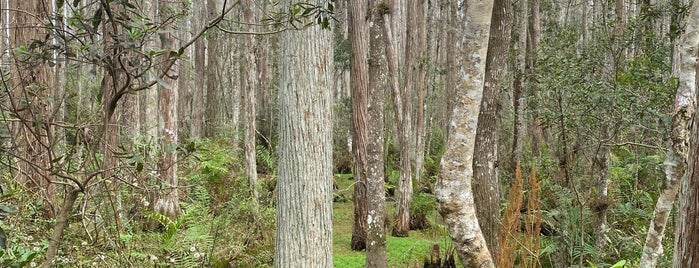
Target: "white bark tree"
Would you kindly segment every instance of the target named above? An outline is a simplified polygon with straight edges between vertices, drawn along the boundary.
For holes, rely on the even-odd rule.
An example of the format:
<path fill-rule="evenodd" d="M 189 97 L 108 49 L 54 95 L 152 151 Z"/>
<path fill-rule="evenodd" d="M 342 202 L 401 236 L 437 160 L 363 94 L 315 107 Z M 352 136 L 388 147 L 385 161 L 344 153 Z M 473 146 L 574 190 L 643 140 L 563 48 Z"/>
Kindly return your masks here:
<path fill-rule="evenodd" d="M 697 160 L 699 156 L 699 129 L 696 111 L 696 100 L 697 96 L 696 87 L 699 38 L 699 2 L 695 1 L 689 9 L 685 30 L 680 43 L 680 62 L 678 94 L 682 98 L 676 98 L 675 105 L 683 113 L 682 117 L 695 117 L 685 122 L 691 122 L 690 141 L 687 148 L 688 154 L 686 158 L 681 154 L 682 150 L 678 150 L 676 165 L 681 166 L 683 162 L 677 162 L 687 159 L 686 171 L 680 180 L 678 212 L 675 239 L 675 246 L 673 258 L 673 267 L 695 267 L 699 265 L 699 223 L 696 219 L 699 215 L 699 205 L 696 201 L 699 194 L 697 187 L 699 183 L 699 164 Z M 687 133 L 685 126 L 678 125 L 671 132 Z M 687 142 L 672 146 L 686 146 Z M 687 107 L 687 111 L 682 111 L 682 107 Z M 685 142 L 687 137 L 680 136 Z M 674 174 L 676 179 L 678 174 Z"/>
<path fill-rule="evenodd" d="M 332 42 L 332 32 L 324 29 L 317 25 L 296 31 L 286 31 L 280 35 L 281 56 L 279 95 L 280 118 L 279 123 L 279 144 L 278 148 L 279 162 L 277 186 L 278 197 L 276 220 L 277 224 L 274 263 L 275 267 L 332 267 L 332 121 L 332 93 L 330 89 L 332 85 L 333 59 Z M 326 7 L 327 1 L 318 0 L 311 3 Z M 291 5 L 292 1 L 287 1 L 286 5 Z"/>
<path fill-rule="evenodd" d="M 489 39 L 489 33 L 493 4 L 492 0 L 470 2 L 463 20 L 468 22 L 462 37 L 462 58 L 460 84 L 458 84 L 456 102 L 451 119 L 446 149 L 441 161 L 441 172 L 435 187 L 435 192 L 438 203 L 438 210 L 444 219 L 456 250 L 462 262 L 465 267 L 495 267 L 477 219 L 471 183 L 473 175 L 473 157 L 477 123 L 483 91 L 486 58 Z"/>
<path fill-rule="evenodd" d="M 691 118 L 694 112 L 695 83 L 692 79 L 693 71 L 689 65 L 683 65 L 680 56 L 680 44 L 674 44 L 672 74 L 678 76 L 682 75 L 675 99 L 672 120 L 670 128 L 669 143 L 670 147 L 665 160 L 665 170 L 666 180 L 656 203 L 643 250 L 639 267 L 644 268 L 656 267 L 658 259 L 663 253 L 662 242 L 667 225 L 668 219 L 678 194 L 680 180 L 684 180 L 685 173 L 687 165 Z M 683 44 L 692 46 L 690 38 L 688 44 Z M 693 46 L 696 47 L 696 42 Z"/>

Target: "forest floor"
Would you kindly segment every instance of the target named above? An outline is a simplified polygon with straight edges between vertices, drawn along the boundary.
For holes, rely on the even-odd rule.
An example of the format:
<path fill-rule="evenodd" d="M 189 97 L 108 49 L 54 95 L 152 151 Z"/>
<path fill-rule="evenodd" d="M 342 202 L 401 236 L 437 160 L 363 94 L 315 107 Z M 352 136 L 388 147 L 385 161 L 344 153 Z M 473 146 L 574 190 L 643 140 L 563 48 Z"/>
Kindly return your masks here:
<path fill-rule="evenodd" d="M 390 227 L 387 228 L 387 251 L 389 267 L 413 267 L 417 262 L 421 268 L 424 259 L 431 253 L 434 244 L 439 244 L 442 252 L 450 246 L 450 242 L 447 230 L 442 223 L 437 211 L 433 210 L 427 214 L 432 227 L 426 230 L 409 232 L 409 237 L 394 237 L 390 235 Z M 354 181 L 351 176 L 342 174 L 335 177 L 335 183 L 337 187 L 334 195 L 343 202 L 334 202 L 333 211 L 333 237 L 334 267 L 339 268 L 346 268 L 365 267 L 365 251 L 351 251 L 350 244 L 352 234 L 354 207 L 352 201 L 353 185 Z M 392 219 L 395 212 L 395 202 L 387 201 L 387 220 Z"/>

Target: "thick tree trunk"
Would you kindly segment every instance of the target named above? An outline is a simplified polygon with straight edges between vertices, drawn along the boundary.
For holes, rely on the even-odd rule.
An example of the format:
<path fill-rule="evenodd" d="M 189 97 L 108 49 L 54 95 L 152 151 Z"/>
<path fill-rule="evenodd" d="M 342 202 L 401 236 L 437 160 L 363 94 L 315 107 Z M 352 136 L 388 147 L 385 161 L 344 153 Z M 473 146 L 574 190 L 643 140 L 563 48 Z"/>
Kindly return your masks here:
<path fill-rule="evenodd" d="M 679 87 L 675 97 L 674 108 L 669 136 L 669 141 L 670 147 L 664 163 L 665 169 L 666 180 L 657 201 L 648 231 L 640 262 L 639 267 L 644 268 L 656 267 L 658 258 L 663 254 L 663 249 L 662 242 L 667 225 L 668 220 L 679 191 L 679 183 L 684 175 L 687 167 L 688 148 L 690 133 L 690 121 L 694 111 L 694 89 L 689 87 L 685 86 Z M 672 67 L 672 75 L 677 77 L 679 74 L 681 61 L 679 47 L 675 40 L 671 40 L 674 44 L 673 50 Z"/>
<path fill-rule="evenodd" d="M 276 218 L 277 225 L 274 262 L 275 267 L 332 267 L 332 261 L 332 117 L 332 93 L 329 89 L 332 85 L 333 57 L 332 46 L 328 46 L 332 41 L 332 33 L 316 25 L 299 31 L 287 31 L 281 34 L 281 56 L 279 95 L 280 120 L 279 125 L 279 173 L 277 185 L 278 192 Z M 314 4 L 325 6 L 326 1 L 313 1 Z M 285 3 L 290 5 L 292 0 Z"/>
<path fill-rule="evenodd" d="M 382 33 L 383 17 L 379 10 L 380 0 L 369 0 L 370 30 L 368 68 L 369 90 L 368 103 L 368 138 L 366 175 L 367 187 L 367 228 L 366 251 L 366 267 L 387 267 L 385 219 L 386 212 L 384 178 L 384 99 L 387 85 L 386 81 L 388 73 L 384 55 L 384 40 Z"/>
<path fill-rule="evenodd" d="M 43 201 L 43 217 L 52 218 L 54 213 L 53 206 L 56 191 L 50 169 L 53 148 L 53 102 L 49 101 L 52 91 L 55 87 L 55 74 L 50 66 L 36 58 L 30 58 L 20 53 L 15 53 L 15 49 L 21 46 L 29 47 L 33 40 L 44 40 L 46 32 L 42 21 L 49 18 L 51 10 L 51 3 L 39 0 L 11 1 L 8 4 L 9 9 L 7 13 L 11 18 L 9 27 L 10 31 L 9 39 L 11 63 L 12 90 L 8 91 L 10 102 L 11 112 L 17 116 L 18 121 L 10 124 L 17 159 L 16 169 L 12 169 L 14 178 L 31 193 L 38 194 Z"/>
<path fill-rule="evenodd" d="M 680 55 L 681 61 L 680 65 L 678 95 L 682 94 L 682 98 L 676 98 L 675 107 L 687 107 L 695 109 L 684 112 L 695 117 L 691 126 L 690 141 L 688 151 L 687 170 L 680 183 L 678 213 L 673 260 L 673 267 L 699 267 L 699 221 L 697 221 L 699 214 L 699 189 L 696 185 L 699 185 L 699 123 L 696 106 L 697 94 L 696 88 L 698 51 L 699 41 L 699 2 L 695 1 L 689 11 L 685 29 L 680 46 Z M 673 133 L 679 130 L 682 134 L 683 129 L 673 129 Z"/>
<path fill-rule="evenodd" d="M 477 122 L 484 83 L 485 63 L 487 52 L 493 1 L 481 1 L 469 4 L 464 20 L 468 22 L 462 39 L 463 55 L 462 73 L 466 75 L 462 80 L 457 89 L 456 104 L 451 118 L 449 138 L 446 145 L 446 150 L 441 161 L 441 172 L 435 188 L 436 197 L 438 202 L 438 210 L 442 216 L 448 229 L 455 248 L 465 267 L 495 267 L 494 263 L 478 223 L 471 184 L 473 173 L 473 161 Z"/>
<path fill-rule="evenodd" d="M 495 0 L 493 8 L 485 70 L 485 80 L 483 88 L 483 93 L 478 120 L 473 162 L 474 179 L 473 184 L 474 199 L 481 229 L 494 259 L 497 260 L 499 227 L 500 223 L 500 190 L 498 176 L 498 142 L 500 103 L 500 97 L 504 87 L 504 77 L 506 70 L 503 66 L 507 66 L 509 52 L 510 24 L 510 16 L 511 4 L 509 0 Z"/>
<path fill-rule="evenodd" d="M 354 177 L 355 181 L 353 197 L 354 207 L 354 221 L 351 244 L 352 250 L 362 250 L 366 248 L 367 223 L 367 174 L 368 124 L 368 64 L 367 60 L 368 42 L 368 28 L 366 24 L 367 10 L 367 0 L 349 0 L 349 36 L 351 47 L 351 57 L 350 81 L 352 104 L 353 134 L 352 141 L 352 150 L 354 161 Z"/>

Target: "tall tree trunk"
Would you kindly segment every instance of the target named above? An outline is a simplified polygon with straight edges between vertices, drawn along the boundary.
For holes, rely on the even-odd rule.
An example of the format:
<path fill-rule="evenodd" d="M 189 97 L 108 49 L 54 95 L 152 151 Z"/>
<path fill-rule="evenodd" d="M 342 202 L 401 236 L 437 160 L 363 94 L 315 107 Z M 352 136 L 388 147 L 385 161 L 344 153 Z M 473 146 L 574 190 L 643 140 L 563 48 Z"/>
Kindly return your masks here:
<path fill-rule="evenodd" d="M 427 21 L 425 9 L 427 1 L 411 0 L 409 9 L 408 28 L 408 39 L 410 51 L 408 51 L 410 61 L 406 67 L 410 69 L 414 73 L 413 84 L 414 91 L 417 96 L 416 105 L 414 109 L 415 117 L 414 141 L 415 146 L 414 159 L 414 177 L 418 188 L 421 183 L 425 154 L 425 141 L 426 129 L 424 112 L 425 110 L 425 86 L 427 54 L 426 25 Z M 409 95 L 408 101 L 412 101 L 413 96 Z"/>
<path fill-rule="evenodd" d="M 510 170 L 513 175 L 516 169 L 517 163 L 520 163 L 522 154 L 522 144 L 524 140 L 524 110 L 526 103 L 526 99 L 523 90 L 526 79 L 526 66 L 528 18 L 528 14 L 527 1 L 518 1 L 519 13 L 517 18 L 518 22 L 518 38 L 515 51 L 516 51 L 515 71 L 512 88 L 512 100 L 514 116 L 513 123 L 513 132 L 512 155 L 510 165 Z"/>
<path fill-rule="evenodd" d="M 154 206 L 154 210 L 159 213 L 174 219 L 180 214 L 177 170 L 178 168 L 176 151 L 178 139 L 178 122 L 177 118 L 178 86 L 176 79 L 178 75 L 178 70 L 177 65 L 173 65 L 167 72 L 158 86 L 159 95 L 158 102 L 160 121 L 162 125 L 159 129 L 159 133 L 162 138 L 160 145 L 160 158 L 158 164 L 159 175 L 161 182 L 161 189 Z M 162 67 L 160 72 L 167 71 L 163 68 L 176 59 L 170 55 L 170 51 L 176 51 L 174 31 L 174 24 L 164 26 L 171 31 L 164 31 L 159 33 L 159 37 L 161 44 L 161 48 L 166 51 L 162 57 Z M 169 1 L 163 0 L 158 0 L 159 17 L 161 22 L 165 22 L 171 19 L 173 7 Z"/>
<path fill-rule="evenodd" d="M 675 99 L 673 112 L 669 135 L 669 142 L 670 146 L 664 163 L 665 169 L 666 180 L 657 201 L 647 234 L 640 262 L 639 267 L 644 268 L 649 268 L 656 267 L 658 258 L 663 254 L 663 247 L 662 242 L 667 225 L 667 222 L 676 199 L 679 188 L 679 183 L 686 170 L 688 157 L 688 148 L 690 133 L 690 121 L 694 111 L 694 88 L 688 87 L 686 84 L 678 88 Z M 673 44 L 672 63 L 672 76 L 679 77 L 679 72 L 681 68 L 680 48 L 675 38 L 670 38 Z M 671 21 L 675 26 L 680 23 L 674 16 Z"/>
<path fill-rule="evenodd" d="M 531 78 L 536 72 L 537 52 L 541 37 L 540 0 L 529 0 L 529 8 L 530 8 L 527 39 L 527 53 L 526 57 L 527 67 L 527 73 Z M 528 135 L 532 140 L 532 153 L 537 157 L 541 155 L 542 130 L 538 116 L 534 113 L 529 121 Z M 529 96 L 533 101 L 529 102 L 528 105 L 529 110 L 536 111 L 538 106 L 537 102 L 538 96 L 538 87 L 535 81 L 531 81 L 528 85 L 529 92 Z"/>
<path fill-rule="evenodd" d="M 473 150 L 476 138 L 476 132 L 479 110 L 483 92 L 485 69 L 493 1 L 482 1 L 469 4 L 464 20 L 469 22 L 462 38 L 463 56 L 462 73 L 466 74 L 457 86 L 457 101 L 451 118 L 449 139 L 447 140 L 446 149 L 441 162 L 441 172 L 435 188 L 436 197 L 438 202 L 438 210 L 442 216 L 448 229 L 456 251 L 465 267 L 495 267 L 494 263 L 478 223 L 471 185 L 471 181 L 473 174 Z"/>
<path fill-rule="evenodd" d="M 279 103 L 280 112 L 279 129 L 279 174 L 277 183 L 278 197 L 276 216 L 277 224 L 274 263 L 275 267 L 332 267 L 332 133 L 332 93 L 329 89 L 332 85 L 333 58 L 332 47 L 327 45 L 332 42 L 332 33 L 316 25 L 297 31 L 285 31 L 280 38 L 281 52 Z M 326 1 L 319 0 L 312 3 L 322 6 L 326 6 Z M 292 1 L 287 1 L 285 5 L 291 5 Z"/>
<path fill-rule="evenodd" d="M 676 98 L 676 106 L 695 109 L 686 111 L 687 115 L 693 115 L 688 152 L 687 170 L 680 183 L 678 213 L 677 224 L 675 233 L 675 249 L 673 257 L 673 267 L 699 267 L 699 223 L 697 219 L 699 215 L 699 187 L 699 140 L 699 116 L 695 107 L 697 100 L 696 81 L 697 77 L 697 67 L 699 39 L 699 2 L 695 1 L 689 11 L 685 30 L 679 47 L 681 60 L 680 66 L 678 94 L 682 94 L 683 98 Z M 673 133 L 679 130 L 681 134 L 685 129 L 673 129 Z M 681 154 L 678 160 L 682 160 Z"/>
<path fill-rule="evenodd" d="M 194 82 L 194 87 L 192 91 L 192 109 L 191 113 L 192 119 L 189 137 L 195 139 L 202 137 L 204 124 L 205 96 L 207 83 L 206 74 L 206 38 L 200 38 L 195 41 L 193 50 Z M 197 1 L 193 3 L 193 17 L 192 22 L 195 29 L 201 29 L 206 25 L 207 21 L 207 1 Z"/>
<path fill-rule="evenodd" d="M 369 6 L 370 30 L 368 68 L 369 90 L 368 103 L 368 138 L 366 175 L 367 187 L 367 218 L 366 263 L 367 267 L 387 267 L 386 237 L 385 224 L 386 207 L 385 200 L 384 175 L 384 98 L 387 86 L 386 81 L 388 73 L 384 55 L 384 40 L 382 33 L 383 17 L 380 10 L 380 0 L 369 0 Z"/>
<path fill-rule="evenodd" d="M 367 221 L 367 159 L 368 137 L 368 64 L 367 60 L 368 42 L 368 28 L 366 24 L 367 10 L 367 0 L 349 0 L 349 6 L 348 17 L 349 37 L 351 49 L 351 55 L 350 83 L 352 103 L 353 134 L 352 141 L 352 151 L 354 159 L 354 177 L 355 181 L 353 197 L 354 209 L 354 220 L 351 243 L 352 250 L 362 250 L 366 248 Z"/>
<path fill-rule="evenodd" d="M 244 37 L 245 43 L 242 62 L 245 63 L 241 69 L 241 81 L 243 85 L 242 89 L 244 113 L 245 114 L 244 141 L 246 168 L 247 176 L 252 194 L 253 213 L 254 221 L 258 228 L 262 228 L 260 211 L 259 206 L 259 198 L 258 181 L 256 159 L 256 100 L 255 93 L 258 87 L 257 78 L 257 68 L 255 54 L 256 43 L 253 35 L 248 35 Z M 250 0 L 244 1 L 244 21 L 250 25 L 254 23 L 253 9 L 254 1 Z M 251 27 L 254 32 L 254 27 Z"/>
<path fill-rule="evenodd" d="M 500 190 L 498 176 L 498 151 L 497 147 L 498 141 L 500 102 L 500 97 L 504 87 L 504 77 L 506 70 L 503 66 L 507 66 L 509 52 L 510 24 L 510 16 L 511 4 L 510 0 L 494 0 L 493 9 L 485 68 L 485 79 L 477 124 L 475 146 L 473 156 L 473 185 L 474 199 L 480 226 L 494 260 L 497 260 L 499 227 L 500 223 Z"/>
<path fill-rule="evenodd" d="M 11 66 L 12 90 L 8 91 L 9 95 L 11 110 L 17 116 L 18 122 L 11 123 L 12 135 L 17 154 L 17 169 L 13 169 L 13 176 L 18 182 L 26 187 L 30 193 L 37 194 L 43 201 L 44 217 L 49 218 L 54 217 L 53 204 L 56 190 L 50 170 L 53 141 L 53 105 L 51 93 L 55 86 L 55 74 L 51 67 L 39 59 L 17 53 L 15 49 L 21 46 L 29 47 L 33 40 L 39 40 L 44 41 L 46 33 L 45 26 L 42 21 L 49 18 L 51 8 L 50 3 L 39 0 L 13 1 L 8 2 L 9 9 L 7 14 L 11 17 L 9 49 L 12 61 Z"/>
<path fill-rule="evenodd" d="M 221 85 L 227 83 L 217 74 L 222 68 L 221 59 L 222 47 L 220 35 L 217 31 L 209 31 L 207 38 L 207 45 L 206 52 L 207 56 L 206 69 L 206 98 L 204 135 L 209 138 L 215 137 L 217 133 L 217 127 L 220 123 L 221 119 L 221 100 L 222 96 L 221 91 L 225 88 Z M 214 18 L 221 9 L 221 0 L 207 0 L 207 11 L 209 19 Z"/>

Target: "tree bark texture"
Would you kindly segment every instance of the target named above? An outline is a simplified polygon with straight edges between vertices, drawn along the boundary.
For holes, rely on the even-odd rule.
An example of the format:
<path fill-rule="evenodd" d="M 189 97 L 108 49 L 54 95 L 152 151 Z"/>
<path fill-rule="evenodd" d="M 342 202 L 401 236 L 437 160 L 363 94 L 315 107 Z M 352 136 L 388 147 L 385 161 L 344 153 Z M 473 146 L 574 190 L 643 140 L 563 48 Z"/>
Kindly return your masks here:
<path fill-rule="evenodd" d="M 278 192 L 276 218 L 277 223 L 274 263 L 275 267 L 332 267 L 332 261 L 332 105 L 332 93 L 330 89 L 332 85 L 333 57 L 332 46 L 328 46 L 332 41 L 332 33 L 316 25 L 299 31 L 286 31 L 280 35 L 281 53 L 279 100 L 280 115 L 279 126 L 279 143 L 278 150 L 279 160 L 277 188 Z M 314 4 L 325 6 L 326 1 L 313 1 Z"/>
<path fill-rule="evenodd" d="M 37 0 L 27 1 L 10 1 L 8 14 L 11 18 L 9 48 L 11 60 L 10 80 L 12 89 L 8 91 L 10 101 L 8 110 L 14 113 L 20 121 L 11 123 L 14 151 L 17 157 L 17 165 L 13 175 L 19 183 L 25 186 L 29 192 L 37 194 L 44 200 L 44 216 L 48 218 L 53 217 L 53 202 L 55 198 L 55 185 L 50 182 L 54 179 L 50 173 L 53 142 L 53 134 L 54 108 L 51 93 L 55 86 L 54 72 L 51 67 L 40 59 L 16 53 L 16 49 L 22 46 L 29 47 L 33 40 L 52 42 L 44 38 L 46 34 L 42 20 L 48 19 L 51 8 L 50 2 Z"/>
<path fill-rule="evenodd" d="M 350 86 L 351 90 L 353 127 L 352 150 L 354 161 L 354 180 L 355 180 L 353 197 L 354 209 L 354 220 L 351 243 L 352 250 L 362 250 L 366 248 L 367 221 L 367 168 L 368 130 L 368 63 L 367 59 L 368 45 L 368 28 L 366 24 L 367 12 L 367 0 L 350 0 L 348 15 L 349 20 L 348 27 L 351 52 Z"/>
<path fill-rule="evenodd" d="M 257 76 L 256 51 L 255 53 L 256 44 L 255 37 L 251 35 L 246 35 L 244 39 L 243 57 L 242 61 L 244 65 L 241 69 L 240 76 L 241 83 L 243 84 L 242 89 L 244 113 L 245 117 L 244 138 L 244 146 L 247 178 L 251 189 L 254 221 L 258 228 L 262 228 L 259 201 L 258 178 L 256 160 L 256 92 L 258 87 Z M 251 25 L 254 23 L 254 11 L 253 9 L 254 1 L 250 0 L 246 0 L 243 4 L 244 20 Z M 254 27 L 249 27 L 254 32 Z M 233 142 L 238 142 L 235 138 Z"/>
<path fill-rule="evenodd" d="M 435 191 L 438 204 L 438 210 L 443 217 L 456 251 L 465 267 L 495 267 L 494 263 L 478 223 L 474 201 L 471 182 L 473 175 L 473 166 L 474 148 L 479 110 L 483 92 L 485 67 L 489 36 L 489 31 L 493 5 L 493 1 L 478 1 L 469 4 L 464 20 L 468 22 L 462 38 L 463 62 L 461 71 L 463 75 L 457 89 L 457 100 L 451 117 L 449 138 L 446 145 L 446 150 L 441 161 L 441 172 L 435 187 Z"/>
<path fill-rule="evenodd" d="M 485 79 L 478 120 L 473 162 L 473 169 L 474 173 L 473 184 L 474 200 L 481 229 L 494 259 L 497 260 L 499 227 L 500 223 L 500 191 L 498 175 L 498 140 L 500 104 L 500 97 L 504 87 L 505 75 L 509 52 L 510 22 L 511 4 L 510 0 L 494 0 L 493 9 L 485 68 Z"/>
<path fill-rule="evenodd" d="M 690 141 L 688 151 L 687 170 L 680 183 L 677 225 L 675 231 L 675 245 L 673 259 L 673 267 L 694 267 L 699 266 L 699 223 L 697 219 L 699 215 L 699 178 L 699 122 L 696 108 L 697 94 L 696 87 L 699 38 L 699 2 L 694 2 L 689 10 L 684 33 L 679 47 L 681 61 L 680 65 L 678 94 L 683 96 L 675 100 L 675 107 L 687 106 L 695 110 L 686 111 L 694 116 L 691 125 Z M 678 131 L 673 128 L 673 132 Z"/>
<path fill-rule="evenodd" d="M 207 38 L 207 46 L 206 50 L 207 58 L 205 71 L 206 75 L 206 105 L 205 109 L 204 136 L 211 138 L 215 137 L 217 133 L 216 128 L 220 123 L 221 119 L 221 102 L 224 80 L 219 75 L 219 71 L 223 68 L 221 62 L 221 50 L 222 44 L 220 34 L 216 31 L 209 31 Z M 210 19 L 214 18 L 220 10 L 221 0 L 206 0 L 208 17 Z"/>
<path fill-rule="evenodd" d="M 416 104 L 414 108 L 415 117 L 415 126 L 412 135 L 414 138 L 414 177 L 417 185 L 420 185 L 421 180 L 425 154 L 425 141 L 426 129 L 424 112 L 425 110 L 425 83 L 426 75 L 425 66 L 427 61 L 426 56 L 427 49 L 426 30 L 426 24 L 427 20 L 426 16 L 425 7 L 427 1 L 421 0 L 409 0 L 407 27 L 407 33 L 408 43 L 407 47 L 406 66 L 412 77 L 411 80 L 414 93 L 407 93 L 407 101 L 413 102 L 413 95 L 416 95 Z"/>
<path fill-rule="evenodd" d="M 669 217 L 676 199 L 679 188 L 679 184 L 686 171 L 687 163 L 691 119 L 694 113 L 694 99 L 695 89 L 686 84 L 683 86 L 679 87 L 675 97 L 674 108 L 669 136 L 669 142 L 670 146 L 664 163 L 666 179 L 661 193 L 658 198 L 650 224 L 641 257 L 639 267 L 646 268 L 656 267 L 658 258 L 663 254 L 662 242 Z M 679 45 L 675 43 L 673 50 L 673 59 L 672 70 L 673 76 L 679 76 L 679 72 L 681 68 L 680 64 Z"/>
<path fill-rule="evenodd" d="M 386 242 L 385 219 L 386 212 L 384 180 L 385 173 L 384 168 L 384 100 L 387 84 L 388 72 L 384 52 L 384 40 L 382 28 L 383 18 L 380 9 L 380 0 L 369 0 L 369 14 L 370 18 L 369 29 L 370 30 L 368 68 L 369 89 L 368 104 L 368 138 L 366 174 L 367 188 L 367 218 L 366 267 L 388 267 L 387 261 Z"/>
<path fill-rule="evenodd" d="M 159 175 L 161 183 L 161 188 L 154 206 L 154 210 L 159 213 L 167 216 L 172 219 L 176 219 L 180 212 L 178 188 L 177 159 L 176 149 L 178 140 L 177 136 L 178 130 L 177 114 L 178 92 L 178 84 L 176 79 L 178 75 L 177 63 L 168 70 L 157 88 L 159 94 L 158 99 L 159 117 L 159 134 L 161 138 L 160 147 L 160 158 L 158 164 Z M 175 61 L 176 58 L 171 57 L 169 51 L 176 50 L 174 31 L 174 25 L 169 25 L 166 27 L 172 31 L 159 32 L 159 37 L 161 44 L 161 48 L 167 51 L 162 55 L 161 74 L 170 61 Z M 166 21 L 175 14 L 171 14 L 172 7 L 170 1 L 159 0 L 158 4 L 159 16 L 161 21 Z"/>

